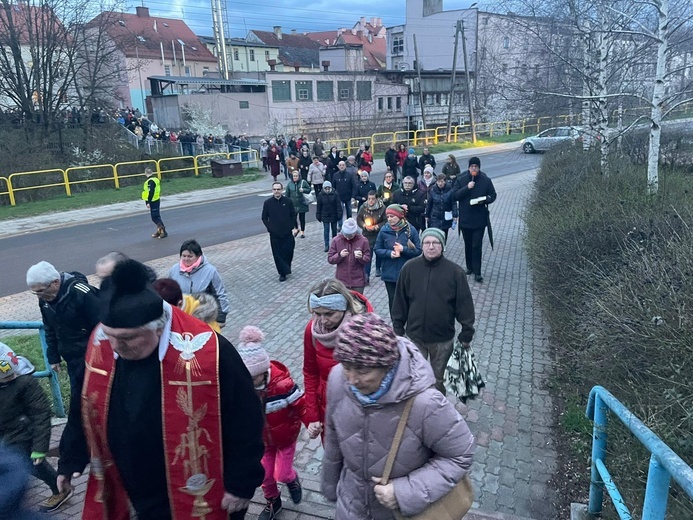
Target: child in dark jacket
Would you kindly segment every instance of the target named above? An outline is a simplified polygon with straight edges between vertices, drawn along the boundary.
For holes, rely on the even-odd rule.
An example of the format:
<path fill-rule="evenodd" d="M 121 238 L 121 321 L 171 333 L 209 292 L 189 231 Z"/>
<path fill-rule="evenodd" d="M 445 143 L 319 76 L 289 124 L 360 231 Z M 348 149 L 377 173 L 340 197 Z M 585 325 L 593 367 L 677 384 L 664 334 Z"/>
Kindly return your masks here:
<path fill-rule="evenodd" d="M 51 414 L 49 401 L 35 378 L 31 375 L 35 370 L 32 364 L 25 358 L 15 354 L 5 343 L 0 343 L 0 402 L 4 404 L 0 408 L 0 443 L 13 450 L 18 454 L 32 461 L 31 473 L 50 487 L 52 494 L 40 507 L 45 511 L 55 511 L 72 495 L 72 489 L 60 493 L 57 487 L 57 473 L 45 459 L 48 452 L 51 432 Z"/>
<path fill-rule="evenodd" d="M 297 440 L 305 414 L 305 400 L 303 390 L 295 384 L 286 366 L 279 362 L 270 359 L 263 347 L 264 335 L 258 327 L 246 326 L 240 331 L 238 351 L 251 375 L 257 392 L 264 406 L 266 420 L 263 435 L 265 450 L 262 460 L 265 476 L 262 487 L 267 504 L 257 520 L 274 520 L 277 514 L 282 508 L 281 497 L 277 482 L 286 483 L 293 502 L 297 504 L 302 501 L 302 489 L 299 478 L 293 466 Z"/>

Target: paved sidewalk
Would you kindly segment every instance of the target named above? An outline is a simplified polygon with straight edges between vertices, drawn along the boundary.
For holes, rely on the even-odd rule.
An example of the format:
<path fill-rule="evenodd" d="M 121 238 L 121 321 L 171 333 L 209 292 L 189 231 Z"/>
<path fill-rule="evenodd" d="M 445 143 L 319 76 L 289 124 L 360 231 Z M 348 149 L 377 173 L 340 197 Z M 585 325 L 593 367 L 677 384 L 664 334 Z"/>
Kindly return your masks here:
<path fill-rule="evenodd" d="M 551 372 L 547 334 L 541 314 L 535 303 L 525 252 L 522 244 L 524 228 L 520 215 L 535 173 L 525 172 L 494 180 L 499 199 L 491 207 L 496 246 L 494 251 L 485 243 L 483 273 L 486 279 L 483 285 L 470 281 L 477 312 L 477 331 L 473 345 L 487 383 L 482 398 L 458 407 L 476 436 L 478 445 L 472 472 L 476 496 L 475 507 L 496 516 L 468 516 L 472 518 L 506 518 L 510 515 L 546 520 L 555 518 L 554 499 L 557 493 L 550 479 L 556 468 L 556 456 L 551 428 L 553 421 L 552 404 L 545 383 Z M 204 248 L 205 255 L 219 270 L 226 283 L 232 308 L 224 334 L 234 343 L 243 325 L 252 324 L 261 327 L 267 336 L 266 346 L 271 356 L 287 364 L 296 380 L 302 382 L 302 333 L 309 316 L 306 306 L 308 290 L 317 281 L 334 273 L 334 267 L 327 264 L 323 250 L 321 225 L 308 224 L 305 240 L 298 239 L 292 277 L 280 284 L 271 259 L 268 236 L 264 235 Z M 306 489 L 304 503 L 295 508 L 285 493 L 289 505 L 279 517 L 285 520 L 331 518 L 333 509 L 319 494 L 319 477 L 322 448 L 317 440 L 309 440 L 304 431 L 299 440 L 295 462 Z M 0 320 L 39 320 L 35 297 L 26 292 L 0 299 Z M 387 299 L 384 283 L 374 277 L 373 284 L 364 291 L 378 312 L 387 317 Z M 79 484 L 77 494 L 59 518 L 75 518 L 79 515 L 84 484 Z M 463 264 L 462 240 L 452 234 L 445 256 Z M 148 263 L 163 275 L 179 258 L 171 256 Z M 37 482 L 31 491 L 34 504 L 46 496 L 45 486 Z M 259 492 L 250 512 L 256 514 L 262 509 L 262 498 Z M 136 257 L 137 251 L 124 251 Z"/>

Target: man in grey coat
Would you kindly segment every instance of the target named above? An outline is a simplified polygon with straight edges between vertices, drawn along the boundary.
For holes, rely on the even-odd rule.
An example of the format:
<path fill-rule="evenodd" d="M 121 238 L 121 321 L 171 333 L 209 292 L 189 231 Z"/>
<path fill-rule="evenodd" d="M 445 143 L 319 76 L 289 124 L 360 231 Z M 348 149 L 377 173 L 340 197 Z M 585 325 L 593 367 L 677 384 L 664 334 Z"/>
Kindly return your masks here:
<path fill-rule="evenodd" d="M 417 346 L 425 358 L 429 359 L 436 379 L 436 388 L 445 395 L 444 376 L 448 361 L 453 351 L 456 320 L 462 327 L 458 337 L 464 348 L 468 348 L 475 331 L 474 326 L 475 316 L 474 305 L 465 273 L 460 266 L 444 257 L 445 239 L 444 232 L 437 228 L 428 228 L 421 233 L 422 255 L 407 262 L 402 269 L 398 280 L 391 315 L 395 334 L 402 335 L 406 334 Z"/>

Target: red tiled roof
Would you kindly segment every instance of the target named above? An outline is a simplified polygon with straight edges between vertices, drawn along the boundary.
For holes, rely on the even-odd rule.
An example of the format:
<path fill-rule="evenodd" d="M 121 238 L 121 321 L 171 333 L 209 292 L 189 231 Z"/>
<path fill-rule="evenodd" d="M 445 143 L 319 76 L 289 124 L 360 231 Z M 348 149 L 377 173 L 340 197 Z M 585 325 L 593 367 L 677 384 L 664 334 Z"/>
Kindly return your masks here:
<path fill-rule="evenodd" d="M 217 63 L 217 59 L 197 37 L 183 20 L 148 16 L 138 16 L 138 14 L 105 12 L 100 14 L 89 23 L 90 26 L 105 25 L 108 34 L 129 59 L 138 56 L 145 59 L 161 59 L 161 43 L 163 47 L 165 59 L 172 60 L 174 55 L 172 42 L 175 42 L 175 55 L 177 60 L 182 60 L 181 45 L 179 41 L 184 42 L 186 61 L 195 61 Z"/>
<path fill-rule="evenodd" d="M 21 45 L 28 45 L 30 39 L 26 28 L 33 27 L 32 32 L 39 32 L 41 26 L 49 27 L 50 22 L 54 24 L 51 30 L 53 35 L 59 37 L 64 34 L 64 28 L 62 23 L 52 10 L 48 7 L 41 8 L 18 3 L 7 6 L 9 14 L 4 7 L 0 9 L 0 44 L 6 45 L 9 40 L 9 27 L 8 18 L 11 22 L 11 26 L 15 29 L 18 38 Z M 48 33 L 48 28 L 43 31 Z"/>

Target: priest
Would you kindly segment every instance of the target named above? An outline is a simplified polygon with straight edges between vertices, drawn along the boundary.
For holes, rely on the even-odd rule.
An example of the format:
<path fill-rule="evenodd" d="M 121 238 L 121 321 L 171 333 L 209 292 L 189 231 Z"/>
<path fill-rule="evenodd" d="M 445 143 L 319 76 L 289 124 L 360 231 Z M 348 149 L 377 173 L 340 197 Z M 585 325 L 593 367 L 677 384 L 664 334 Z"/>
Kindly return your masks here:
<path fill-rule="evenodd" d="M 204 518 L 208 520 L 244 519 L 250 498 L 263 479 L 262 410 L 250 376 L 237 352 L 230 342 L 202 322 L 165 303 L 148 285 L 148 274 L 144 265 L 134 260 L 126 260 L 116 265 L 112 275 L 114 291 L 100 324 L 93 331 L 87 347 L 85 378 L 81 402 L 82 428 L 73 428 L 77 433 L 64 443 L 58 470 L 58 486 L 62 489 L 71 486 L 71 478 L 83 471 L 88 461 L 90 468 L 83 518 L 91 520 L 128 520 L 132 506 L 140 520 L 161 520 L 175 518 Z M 79 420 L 80 415 L 72 413 L 69 420 Z"/>

